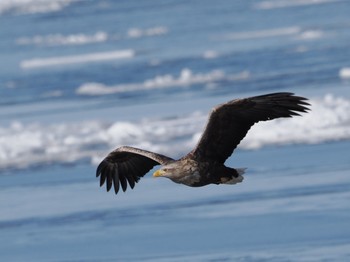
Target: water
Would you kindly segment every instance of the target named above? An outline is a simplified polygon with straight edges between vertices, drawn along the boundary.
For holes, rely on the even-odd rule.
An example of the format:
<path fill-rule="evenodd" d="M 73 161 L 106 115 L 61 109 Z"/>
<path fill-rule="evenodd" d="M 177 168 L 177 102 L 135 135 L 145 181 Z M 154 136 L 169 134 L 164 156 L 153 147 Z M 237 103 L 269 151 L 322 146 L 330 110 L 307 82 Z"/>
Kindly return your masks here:
<path fill-rule="evenodd" d="M 346 261 L 350 258 L 349 206 L 350 190 L 349 164 L 350 134 L 350 47 L 350 5 L 348 1 L 325 0 L 321 1 L 218 1 L 156 1 L 141 3 L 122 1 L 5 1 L 0 1 L 0 51 L 1 59 L 0 82 L 0 259 L 6 261 L 229 261 Z M 311 98 L 312 112 L 302 117 L 259 124 L 253 127 L 234 155 L 226 162 L 229 166 L 248 167 L 244 182 L 234 186 L 210 186 L 194 189 L 146 176 L 131 190 L 116 196 L 100 188 L 94 175 L 96 165 L 111 150 L 121 145 L 131 145 L 178 157 L 189 151 L 199 138 L 211 107 L 230 99 L 278 91 L 288 91 Z"/>

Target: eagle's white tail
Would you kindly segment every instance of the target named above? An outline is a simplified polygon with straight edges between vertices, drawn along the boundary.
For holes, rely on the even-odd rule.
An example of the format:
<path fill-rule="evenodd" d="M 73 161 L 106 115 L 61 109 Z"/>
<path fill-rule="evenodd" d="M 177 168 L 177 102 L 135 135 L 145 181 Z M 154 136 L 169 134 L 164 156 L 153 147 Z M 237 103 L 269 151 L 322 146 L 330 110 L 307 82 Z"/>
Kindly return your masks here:
<path fill-rule="evenodd" d="M 223 184 L 228 184 L 230 185 L 239 183 L 243 181 L 244 177 L 242 176 L 245 172 L 246 168 L 235 168 L 235 169 L 237 172 L 239 176 L 238 177 L 234 177 L 231 179 L 227 181 L 223 182 Z"/>

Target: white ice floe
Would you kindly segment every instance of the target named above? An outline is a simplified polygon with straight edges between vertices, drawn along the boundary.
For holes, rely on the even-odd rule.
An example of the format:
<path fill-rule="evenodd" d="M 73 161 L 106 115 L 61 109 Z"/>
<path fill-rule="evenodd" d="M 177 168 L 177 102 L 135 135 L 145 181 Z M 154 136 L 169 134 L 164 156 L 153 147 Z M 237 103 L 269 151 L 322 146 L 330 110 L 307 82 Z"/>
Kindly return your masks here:
<path fill-rule="evenodd" d="M 339 71 L 339 77 L 343 79 L 350 79 L 350 67 L 344 67 L 346 68 L 341 68 Z"/>
<path fill-rule="evenodd" d="M 297 117 L 290 119 L 278 119 L 270 122 L 260 123 L 252 128 L 248 134 L 246 139 L 242 141 L 242 147 L 249 149 L 259 148 L 266 145 L 275 144 L 302 143 L 321 143 L 327 141 L 332 141 L 350 138 L 350 100 L 342 98 L 337 98 L 330 94 L 329 94 L 321 99 L 315 99 L 311 101 L 311 112 L 302 116 L 304 117 Z"/>
<path fill-rule="evenodd" d="M 208 59 L 213 59 L 218 57 L 219 56 L 217 52 L 212 50 L 206 50 L 203 54 L 203 58 Z"/>
<path fill-rule="evenodd" d="M 0 15 L 4 13 L 26 14 L 41 13 L 57 12 L 68 6 L 73 3 L 81 0 L 0 0 Z"/>
<path fill-rule="evenodd" d="M 324 36 L 324 32 L 320 30 L 306 30 L 302 32 L 297 36 L 298 39 L 305 40 L 311 40 L 320 38 Z"/>
<path fill-rule="evenodd" d="M 331 3 L 340 1 L 338 0 L 269 0 L 267 1 L 263 1 L 256 4 L 253 6 L 257 9 L 268 9 L 285 8 L 299 6 L 313 5 Z"/>
<path fill-rule="evenodd" d="M 80 45 L 94 43 L 98 43 L 107 41 L 109 36 L 105 31 L 99 31 L 93 34 L 82 34 L 84 33 L 64 35 L 60 34 L 37 35 L 30 37 L 21 37 L 16 40 L 16 44 L 21 45 L 42 45 L 46 46 L 69 45 Z"/>
<path fill-rule="evenodd" d="M 54 33 L 45 35 L 23 36 L 16 39 L 15 42 L 18 45 L 26 45 L 49 46 L 56 46 L 79 45 L 101 43 L 105 42 L 109 40 L 118 40 L 126 38 L 135 38 L 148 37 L 167 34 L 168 30 L 165 26 L 158 26 L 146 29 L 133 28 L 129 29 L 126 35 L 121 33 L 117 34 L 110 34 L 104 31 L 98 31 L 94 33 L 89 34 L 83 33 L 76 33 L 68 34 Z"/>
<path fill-rule="evenodd" d="M 135 53 L 133 50 L 128 49 L 126 50 L 121 50 L 105 52 L 93 53 L 65 56 L 56 57 L 40 58 L 36 58 L 28 60 L 21 61 L 20 67 L 24 69 L 29 69 L 43 67 L 54 66 L 83 63 L 96 62 L 112 60 L 125 59 L 134 57 Z"/>
<path fill-rule="evenodd" d="M 133 38 L 138 38 L 146 36 L 152 36 L 163 35 L 168 33 L 168 28 L 163 26 L 156 26 L 158 27 L 153 27 L 144 29 L 136 28 L 130 28 L 127 33 L 128 37 Z"/>
<path fill-rule="evenodd" d="M 271 37 L 284 36 L 295 35 L 301 32 L 301 28 L 296 26 L 292 26 L 294 27 L 277 28 L 258 30 L 252 31 L 238 32 L 232 33 L 227 35 L 227 38 L 234 40 L 241 40 L 259 38 L 266 38 Z"/>
<path fill-rule="evenodd" d="M 44 125 L 45 124 L 24 124 L 16 121 L 9 126 L 0 126 L 0 168 L 8 168 L 12 167 L 19 168 L 50 163 L 71 163 L 86 158 L 97 163 L 106 152 L 121 145 L 130 145 L 144 148 L 177 157 L 191 150 L 197 142 L 207 120 L 207 114 L 196 112 L 189 115 L 166 119 L 144 119 L 137 122 L 118 122 L 93 121 Z M 311 100 L 311 107 L 312 111 L 302 116 L 289 119 L 279 119 L 259 124 L 253 127 L 241 144 L 239 148 L 248 149 L 257 149 L 264 146 L 273 145 L 282 145 L 296 143 L 320 143 L 345 139 L 350 139 L 350 100 L 329 95 L 325 97 Z"/>
<path fill-rule="evenodd" d="M 86 83 L 77 88 L 76 93 L 80 95 L 103 95 L 117 93 L 132 92 L 146 90 L 162 89 L 166 88 L 177 87 L 185 87 L 197 84 L 207 84 L 219 81 L 223 81 L 225 80 L 230 81 L 243 80 L 249 78 L 250 75 L 248 71 L 244 71 L 233 75 L 226 75 L 223 71 L 219 70 L 214 70 L 207 73 L 193 73 L 190 69 L 184 68 L 177 77 L 169 74 L 161 75 L 155 77 L 144 81 L 140 83 L 122 84 L 112 86 L 108 86 L 100 83 Z"/>
<path fill-rule="evenodd" d="M 230 33 L 226 35 L 226 39 L 237 40 L 262 39 L 266 38 L 279 37 L 292 37 L 297 40 L 310 40 L 322 38 L 324 36 L 324 32 L 319 29 L 304 29 L 300 27 L 296 26 L 290 26 L 292 27 L 274 28 L 270 28 L 258 30 L 238 32 Z"/>

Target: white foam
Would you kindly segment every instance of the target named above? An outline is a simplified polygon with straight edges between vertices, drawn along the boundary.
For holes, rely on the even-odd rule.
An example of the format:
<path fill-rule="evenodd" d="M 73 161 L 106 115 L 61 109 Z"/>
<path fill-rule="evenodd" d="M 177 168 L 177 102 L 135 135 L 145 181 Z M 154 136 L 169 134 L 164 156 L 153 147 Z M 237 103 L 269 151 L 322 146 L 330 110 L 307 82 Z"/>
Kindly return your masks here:
<path fill-rule="evenodd" d="M 42 45 L 46 46 L 67 45 L 80 45 L 94 43 L 98 43 L 107 41 L 109 36 L 105 31 L 99 31 L 91 35 L 82 33 L 78 34 L 63 35 L 61 34 L 37 35 L 32 37 L 21 37 L 16 40 L 16 44 L 21 45 Z"/>
<path fill-rule="evenodd" d="M 63 56 L 58 57 L 40 58 L 36 58 L 28 60 L 21 61 L 20 66 L 21 68 L 26 69 L 37 68 L 42 67 L 55 66 L 71 64 L 84 63 L 104 61 L 113 60 L 124 59 L 133 57 L 136 53 L 132 50 L 119 50 L 115 51 L 83 54 L 79 55 Z"/>
<path fill-rule="evenodd" d="M 80 159 L 87 158 L 97 163 L 107 151 L 122 145 L 130 145 L 170 155 L 174 157 L 179 156 L 191 150 L 196 144 L 207 120 L 207 115 L 196 112 L 189 115 L 168 119 L 144 119 L 138 122 L 118 122 L 113 123 L 101 121 L 95 121 L 55 124 L 48 125 L 42 124 L 24 124 L 16 121 L 9 126 L 0 127 L 0 168 L 14 167 L 18 168 L 49 163 L 67 163 L 74 162 Z M 269 145 L 282 145 L 296 143 L 320 143 L 345 139 L 350 139 L 350 100 L 336 97 L 327 94 L 325 97 L 311 100 L 312 108 L 311 112 L 302 116 L 289 119 L 281 119 L 259 123 L 252 128 L 239 147 L 245 149 L 256 149 Z M 104 148 L 103 152 L 95 148 Z"/>
<path fill-rule="evenodd" d="M 288 0 L 274 0 L 272 1 L 263 1 L 254 5 L 255 9 L 264 9 L 262 10 L 281 8 L 286 8 L 298 6 L 315 5 L 319 4 L 323 4 L 337 2 L 340 0 L 292 0 L 294 1 Z"/>
<path fill-rule="evenodd" d="M 104 95 L 108 94 L 129 92 L 147 90 L 151 90 L 168 88 L 177 87 L 186 87 L 197 84 L 206 84 L 226 80 L 230 81 L 243 80 L 249 78 L 249 72 L 245 71 L 232 75 L 226 75 L 223 71 L 219 70 L 214 70 L 207 73 L 193 73 L 190 69 L 184 68 L 177 77 L 169 74 L 157 76 L 140 83 L 123 84 L 112 86 L 107 86 L 103 84 L 99 83 L 86 83 L 77 88 L 76 93 L 82 95 Z"/>
<path fill-rule="evenodd" d="M 346 68 L 341 68 L 339 71 L 339 77 L 343 79 L 350 79 L 350 67 L 344 67 Z"/>
<path fill-rule="evenodd" d="M 68 6 L 72 3 L 80 0 L 0 0 L 0 15 L 4 13 L 26 14 L 55 12 L 59 11 Z"/>

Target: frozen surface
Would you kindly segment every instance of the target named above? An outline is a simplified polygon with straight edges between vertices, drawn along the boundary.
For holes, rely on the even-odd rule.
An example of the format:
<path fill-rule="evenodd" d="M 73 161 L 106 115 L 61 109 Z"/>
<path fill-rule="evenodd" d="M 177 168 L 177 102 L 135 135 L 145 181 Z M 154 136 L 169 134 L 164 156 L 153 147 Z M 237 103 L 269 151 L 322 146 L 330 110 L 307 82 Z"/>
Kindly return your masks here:
<path fill-rule="evenodd" d="M 200 137 L 208 117 L 206 112 L 195 111 L 188 114 L 170 118 L 167 116 L 158 118 L 148 117 L 140 119 L 134 122 L 126 121 L 111 122 L 104 120 L 77 121 L 70 123 L 40 124 L 36 123 L 26 124 L 16 121 L 7 126 L 0 128 L 0 157 L 1 161 L 0 168 L 19 168 L 56 163 L 71 163 L 84 159 L 89 159 L 96 165 L 101 159 L 103 152 L 125 144 L 173 155 L 173 157 L 178 157 L 190 151 L 196 144 Z M 328 94 L 323 97 L 310 100 L 311 112 L 300 117 L 296 117 L 292 119 L 283 119 L 259 124 L 253 127 L 245 140 L 241 143 L 240 148 L 247 149 L 258 149 L 264 146 L 294 144 L 304 143 L 309 144 L 323 143 L 333 141 L 346 140 L 350 139 L 350 100 Z"/>
<path fill-rule="evenodd" d="M 325 0 L 271 1 L 200 1 L 145 1 L 5 0 L 0 2 L 0 52 L 1 60 L 0 83 L 0 261 L 316 261 L 350 261 L 350 84 L 349 80 L 350 56 L 350 5 L 348 1 Z M 191 188 L 146 175 L 132 190 L 115 195 L 98 186 L 99 182 L 95 177 L 96 164 L 111 150 L 122 145 L 136 146 L 166 154 L 176 158 L 187 152 L 197 143 L 212 107 L 232 99 L 280 91 L 291 92 L 310 98 L 311 112 L 300 117 L 261 123 L 253 127 L 226 165 L 239 168 L 247 167 L 244 181 L 240 184 Z"/>
<path fill-rule="evenodd" d="M 99 188 L 91 167 L 84 165 L 69 168 L 56 166 L 50 170 L 40 169 L 35 173 L 27 171 L 20 175 L 6 175 L 3 179 L 0 197 L 7 200 L 0 203 L 2 212 L 0 223 L 3 238 L 0 249 L 3 259 L 50 260 L 123 260 L 164 259 L 168 261 L 226 259 L 240 259 L 244 261 L 258 261 L 268 259 L 296 261 L 345 260 L 349 257 L 349 219 L 350 183 L 348 158 L 346 154 L 350 148 L 350 143 L 337 142 L 323 145 L 274 147 L 256 151 L 242 151 L 228 164 L 249 166 L 244 182 L 236 186 L 211 186 L 195 189 L 177 185 L 164 179 L 143 178 L 135 188 L 117 196 Z M 335 149 L 339 154 L 337 158 L 331 156 Z"/>

